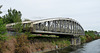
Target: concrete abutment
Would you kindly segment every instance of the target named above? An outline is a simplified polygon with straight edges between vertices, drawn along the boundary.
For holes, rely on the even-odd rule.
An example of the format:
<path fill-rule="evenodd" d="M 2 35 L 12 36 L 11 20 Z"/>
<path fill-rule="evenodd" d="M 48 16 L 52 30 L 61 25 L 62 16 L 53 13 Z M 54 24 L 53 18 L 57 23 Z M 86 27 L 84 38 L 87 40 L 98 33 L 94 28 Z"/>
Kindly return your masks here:
<path fill-rule="evenodd" d="M 72 46 L 73 45 L 80 45 L 81 44 L 81 40 L 80 36 L 67 35 L 68 36 L 62 35 L 56 35 L 60 37 L 58 38 L 68 38 L 70 41 Z"/>
<path fill-rule="evenodd" d="M 71 39 L 71 45 L 80 45 L 81 44 L 81 40 L 80 37 L 74 37 L 72 38 Z"/>

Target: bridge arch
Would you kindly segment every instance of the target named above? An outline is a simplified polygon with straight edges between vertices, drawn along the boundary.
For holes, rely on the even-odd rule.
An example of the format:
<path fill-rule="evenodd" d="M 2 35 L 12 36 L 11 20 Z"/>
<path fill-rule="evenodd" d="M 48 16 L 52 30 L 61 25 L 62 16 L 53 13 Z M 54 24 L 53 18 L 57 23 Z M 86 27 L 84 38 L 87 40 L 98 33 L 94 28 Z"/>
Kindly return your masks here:
<path fill-rule="evenodd" d="M 27 25 L 28 24 L 30 28 L 31 26 L 31 32 L 40 33 L 44 33 L 53 34 L 57 34 L 70 35 L 85 35 L 84 30 L 80 24 L 78 24 L 80 23 L 75 20 L 70 18 L 54 18 L 52 19 L 46 19 L 42 20 L 30 21 L 22 22 L 23 26 Z M 5 25 L 9 28 L 10 28 L 14 25 L 16 24 L 14 23 L 9 24 Z"/>
<path fill-rule="evenodd" d="M 32 23 L 33 27 L 32 25 L 33 29 L 33 32 L 37 32 L 46 33 L 51 33 L 58 34 L 56 33 L 61 34 L 75 35 L 84 35 L 84 30 L 80 24 L 75 20 L 70 18 L 57 18 L 55 19 L 47 19 L 36 21 Z"/>

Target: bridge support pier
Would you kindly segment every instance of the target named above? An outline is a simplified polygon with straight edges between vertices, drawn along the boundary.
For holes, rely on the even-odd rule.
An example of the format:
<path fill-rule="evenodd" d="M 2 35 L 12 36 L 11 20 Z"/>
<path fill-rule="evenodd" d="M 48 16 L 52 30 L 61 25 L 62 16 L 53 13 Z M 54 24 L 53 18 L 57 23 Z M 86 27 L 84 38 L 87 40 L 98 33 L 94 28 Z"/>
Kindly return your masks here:
<path fill-rule="evenodd" d="M 71 40 L 71 45 L 80 45 L 81 44 L 81 40 L 80 37 L 73 37 Z"/>

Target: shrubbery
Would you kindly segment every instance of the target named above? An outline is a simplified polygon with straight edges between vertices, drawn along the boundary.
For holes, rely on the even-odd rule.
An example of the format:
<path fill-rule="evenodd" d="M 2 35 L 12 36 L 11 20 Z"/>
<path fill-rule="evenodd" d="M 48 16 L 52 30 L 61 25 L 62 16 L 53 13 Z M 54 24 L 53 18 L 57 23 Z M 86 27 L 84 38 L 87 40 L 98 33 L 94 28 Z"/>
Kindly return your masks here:
<path fill-rule="evenodd" d="M 100 37 L 99 33 L 98 35 L 96 31 L 85 31 L 85 36 L 79 36 L 81 37 L 81 41 L 82 43 L 90 41 L 96 39 L 100 38 Z"/>
<path fill-rule="evenodd" d="M 2 35 L 6 32 L 6 28 L 5 24 L 4 24 L 2 19 L 0 19 L 0 34 L 2 34 Z"/>
<path fill-rule="evenodd" d="M 6 28 L 5 24 L 4 24 L 2 19 L 0 19 L 0 40 L 1 40 L 3 41 L 7 39 L 7 36 L 5 36 Z"/>
<path fill-rule="evenodd" d="M 50 37 L 31 37 L 31 38 L 28 38 L 28 36 L 27 35 L 20 35 L 20 36 L 16 36 L 16 37 L 15 36 L 11 36 L 9 37 L 10 39 L 8 41 L 2 41 L 0 40 L 0 53 L 7 52 L 5 50 L 9 51 L 9 52 L 12 52 L 12 49 L 11 48 L 13 48 L 13 52 L 15 52 L 15 53 L 32 53 L 32 52 L 36 52 L 36 51 L 43 51 L 43 50 L 47 50 L 47 49 L 56 49 L 56 46 L 58 46 L 58 48 L 62 48 L 70 45 L 70 41 L 67 38 L 56 38 L 56 37 L 51 37 L 51 38 Z M 10 37 L 13 37 L 13 38 L 10 38 Z M 3 49 L 1 49 L 2 47 Z M 10 45 L 9 45 L 10 44 Z M 11 46 L 12 46 L 12 47 Z M 3 50 L 4 49 L 4 50 Z"/>

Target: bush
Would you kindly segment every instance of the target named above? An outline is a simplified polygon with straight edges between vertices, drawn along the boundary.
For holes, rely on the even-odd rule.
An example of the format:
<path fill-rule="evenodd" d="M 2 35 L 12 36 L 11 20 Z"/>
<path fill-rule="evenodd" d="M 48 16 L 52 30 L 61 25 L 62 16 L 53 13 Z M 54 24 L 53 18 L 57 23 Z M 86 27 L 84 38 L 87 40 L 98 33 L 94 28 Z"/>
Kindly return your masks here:
<path fill-rule="evenodd" d="M 2 35 L 6 32 L 6 28 L 5 24 L 4 24 L 2 19 L 0 19 L 0 34 L 2 34 Z"/>
<path fill-rule="evenodd" d="M 80 36 L 81 40 L 82 43 L 86 42 L 87 38 L 86 40 L 86 36 Z"/>
<path fill-rule="evenodd" d="M 8 39 L 8 36 L 0 35 L 0 40 L 5 41 Z"/>
<path fill-rule="evenodd" d="M 16 23 L 13 28 L 14 28 L 15 31 L 21 33 L 23 28 L 22 25 L 22 23 L 20 22 L 18 23 Z"/>
<path fill-rule="evenodd" d="M 100 36 L 95 34 L 96 33 L 98 32 L 96 31 L 85 31 L 85 36 L 79 36 L 81 37 L 81 41 L 82 43 L 90 41 L 96 39 L 100 38 Z"/>
<path fill-rule="evenodd" d="M 4 43 L 4 41 L 0 41 L 0 53 L 3 53 L 4 49 L 3 47 Z"/>
<path fill-rule="evenodd" d="M 28 47 L 27 47 L 29 42 L 26 35 L 20 35 L 22 36 L 18 36 L 17 39 L 16 48 L 15 53 L 26 53 L 26 51 Z"/>

